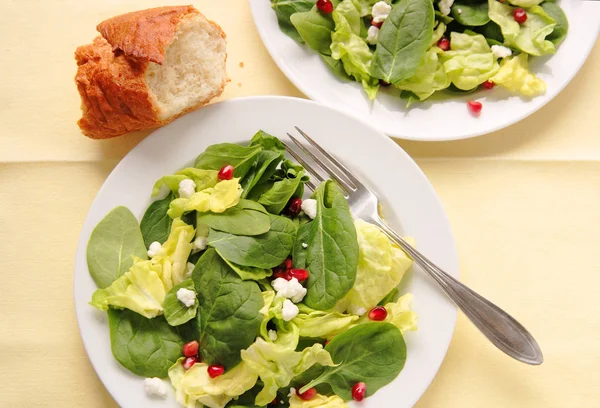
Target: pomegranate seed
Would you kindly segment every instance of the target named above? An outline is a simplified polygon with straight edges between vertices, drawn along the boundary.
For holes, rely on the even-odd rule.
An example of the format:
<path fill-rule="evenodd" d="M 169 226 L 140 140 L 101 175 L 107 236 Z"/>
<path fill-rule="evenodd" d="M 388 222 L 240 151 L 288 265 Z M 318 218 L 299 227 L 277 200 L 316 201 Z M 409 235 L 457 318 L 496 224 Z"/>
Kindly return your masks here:
<path fill-rule="evenodd" d="M 278 402 L 277 397 L 275 397 L 269 404 L 269 406 L 277 406 Z"/>
<path fill-rule="evenodd" d="M 230 165 L 226 165 L 219 170 L 218 175 L 217 175 L 219 180 L 229 180 L 233 179 L 234 167 Z"/>
<path fill-rule="evenodd" d="M 210 365 L 207 370 L 208 374 L 211 378 L 215 378 L 225 373 L 225 369 L 223 366 L 219 365 Z"/>
<path fill-rule="evenodd" d="M 300 393 L 298 388 L 297 392 L 296 390 L 296 393 L 302 400 L 307 401 L 311 400 L 316 396 L 317 392 L 317 391 L 314 387 L 307 390 L 304 393 Z"/>
<path fill-rule="evenodd" d="M 360 402 L 361 401 L 365 398 L 366 392 L 366 384 L 363 382 L 357 382 L 352 388 L 352 396 L 353 400 Z"/>
<path fill-rule="evenodd" d="M 299 214 L 301 210 L 302 200 L 301 198 L 295 197 L 290 200 L 288 207 L 288 214 L 293 217 L 297 216 Z"/>
<path fill-rule="evenodd" d="M 199 345 L 198 341 L 194 341 L 187 342 L 183 347 L 183 353 L 185 357 L 193 357 L 197 355 L 198 353 Z"/>
<path fill-rule="evenodd" d="M 388 314 L 387 310 L 382 306 L 377 306 L 372 309 L 371 310 L 368 315 L 370 320 L 377 321 L 381 321 L 385 320 Z"/>
<path fill-rule="evenodd" d="M 328 340 L 325 342 L 325 346 L 327 346 L 330 342 L 330 340 Z"/>
<path fill-rule="evenodd" d="M 185 370 L 189 370 L 197 361 L 197 358 L 195 357 L 186 357 L 183 362 L 183 366 Z"/>
<path fill-rule="evenodd" d="M 304 269 L 290 269 L 288 272 L 291 278 L 295 278 L 300 282 L 302 282 L 308 279 L 309 275 L 308 271 Z"/>
<path fill-rule="evenodd" d="M 379 84 L 382 86 L 387 87 L 391 85 L 391 83 L 381 80 L 380 79 Z"/>
<path fill-rule="evenodd" d="M 288 257 L 284 262 L 284 264 L 283 265 L 286 270 L 292 269 L 293 267 L 293 261 L 291 257 Z"/>
<path fill-rule="evenodd" d="M 329 0 L 318 0 L 316 4 L 318 9 L 323 12 L 327 14 L 328 14 L 332 13 L 334 8 L 332 2 Z"/>
<path fill-rule="evenodd" d="M 521 8 L 518 8 L 514 10 L 513 14 L 514 20 L 520 24 L 524 24 L 527 20 L 527 14 L 525 10 Z"/>
<path fill-rule="evenodd" d="M 286 272 L 277 272 L 273 274 L 273 278 L 275 279 L 282 278 L 282 279 L 291 280 L 291 276 Z"/>
<path fill-rule="evenodd" d="M 450 42 L 448 38 L 443 37 L 438 41 L 437 46 L 444 51 L 446 51 L 450 49 Z"/>
<path fill-rule="evenodd" d="M 482 110 L 482 103 L 477 101 L 468 101 L 467 104 L 470 111 L 474 114 L 479 114 Z"/>
<path fill-rule="evenodd" d="M 371 20 L 371 25 L 377 27 L 377 28 L 381 28 L 381 27 L 383 23 L 383 21 L 379 22 L 375 22 L 374 20 Z"/>
<path fill-rule="evenodd" d="M 488 80 L 488 81 L 483 82 L 482 86 L 484 87 L 482 88 L 489 90 L 494 88 L 495 84 L 494 82 Z"/>

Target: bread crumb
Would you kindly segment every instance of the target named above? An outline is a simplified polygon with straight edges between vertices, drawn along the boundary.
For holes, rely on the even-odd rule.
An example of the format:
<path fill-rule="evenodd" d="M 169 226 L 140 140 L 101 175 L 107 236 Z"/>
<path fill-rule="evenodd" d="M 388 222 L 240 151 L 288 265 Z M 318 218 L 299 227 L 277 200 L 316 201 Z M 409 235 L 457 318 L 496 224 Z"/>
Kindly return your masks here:
<path fill-rule="evenodd" d="M 237 84 L 238 87 L 242 87 L 242 83 L 241 82 Z"/>
<path fill-rule="evenodd" d="M 239 65 L 240 68 L 244 68 L 244 63 L 242 62 L 240 62 Z"/>

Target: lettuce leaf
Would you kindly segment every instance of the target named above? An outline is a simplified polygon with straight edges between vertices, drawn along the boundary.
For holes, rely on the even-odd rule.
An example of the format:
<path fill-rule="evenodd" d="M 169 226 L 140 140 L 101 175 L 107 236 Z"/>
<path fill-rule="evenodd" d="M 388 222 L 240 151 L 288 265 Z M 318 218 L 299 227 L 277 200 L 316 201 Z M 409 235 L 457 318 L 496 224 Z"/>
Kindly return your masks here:
<path fill-rule="evenodd" d="M 241 351 L 242 360 L 251 372 L 260 377 L 265 387 L 257 394 L 255 405 L 264 406 L 271 402 L 277 395 L 277 390 L 289 385 L 292 379 L 316 364 L 327 366 L 333 366 L 334 364 L 329 353 L 325 350 L 321 344 L 316 344 L 298 353 L 292 348 L 274 343 L 269 343 L 259 337 L 248 349 Z"/>
<path fill-rule="evenodd" d="M 303 400 L 294 393 L 289 400 L 290 408 L 347 408 L 348 406 L 343 399 L 336 395 L 328 396 L 317 394 L 315 397 L 308 401 Z"/>
<path fill-rule="evenodd" d="M 471 90 L 487 80 L 495 74 L 499 69 L 499 65 L 491 50 L 484 36 L 479 34 L 461 33 L 452 32 L 450 41 L 451 45 L 451 50 L 442 53 L 441 58 L 443 62 L 444 68 L 449 77 L 451 82 L 458 88 L 462 90 Z"/>
<path fill-rule="evenodd" d="M 181 404 L 190 408 L 196 408 L 196 401 L 210 408 L 224 408 L 232 399 L 241 395 L 254 386 L 257 380 L 258 376 L 249 370 L 248 366 L 242 362 L 235 367 L 216 378 L 210 378 L 207 372 L 208 364 L 202 362 L 198 362 L 192 366 L 189 370 L 185 371 L 182 364 L 184 358 L 182 357 L 169 369 L 168 374 L 175 391 L 176 400 Z"/>
<path fill-rule="evenodd" d="M 413 331 L 417 330 L 417 316 L 415 312 L 409 309 L 415 297 L 411 294 L 405 294 L 399 298 L 396 302 L 391 302 L 384 305 L 388 313 L 388 314 L 384 322 L 390 323 L 396 326 L 403 334 L 407 331 Z M 351 327 L 353 327 L 359 324 L 368 323 L 373 323 L 368 317 L 368 315 L 364 315 Z"/>
<path fill-rule="evenodd" d="M 525 8 L 527 8 L 538 5 L 544 1 L 545 0 L 511 0 L 510 3 L 514 6 Z"/>
<path fill-rule="evenodd" d="M 534 96 L 542 94 L 546 91 L 546 86 L 545 82 L 537 77 L 528 70 L 528 54 L 521 53 L 520 55 L 506 58 L 501 62 L 500 69 L 497 74 L 492 77 L 491 81 L 513 92 L 519 93 L 528 96 Z"/>
<path fill-rule="evenodd" d="M 302 304 L 299 304 L 300 313 L 291 321 L 299 328 L 299 335 L 303 337 L 332 339 L 337 334 L 342 332 L 353 326 L 355 322 L 359 321 L 359 316 L 337 312 L 330 312 L 314 310 Z"/>
<path fill-rule="evenodd" d="M 238 204 L 242 193 L 242 189 L 238 178 L 232 178 L 234 179 L 221 181 L 211 188 L 207 188 L 197 192 L 188 198 L 177 198 L 170 203 L 170 207 L 167 213 L 172 218 L 180 217 L 186 212 L 191 211 L 206 212 L 211 211 L 215 213 L 222 213 L 227 209 Z"/>
<path fill-rule="evenodd" d="M 421 101 L 428 98 L 436 91 L 447 88 L 450 84 L 450 79 L 446 73 L 443 65 L 438 56 L 441 51 L 438 47 L 433 47 L 426 52 L 423 62 L 413 76 L 395 85 L 398 89 L 413 92 Z"/>
<path fill-rule="evenodd" d="M 155 183 L 152 190 L 152 197 L 156 196 L 160 191 L 162 185 L 166 185 L 174 194 L 178 194 L 179 188 L 179 184 L 182 180 L 189 179 L 193 180 L 195 182 L 197 191 L 212 187 L 218 182 L 218 176 L 217 178 L 218 171 L 214 170 L 206 170 L 194 168 L 185 168 L 172 175 L 164 176 Z"/>
<path fill-rule="evenodd" d="M 168 290 L 184 281 L 187 270 L 187 260 L 193 247 L 191 242 L 194 238 L 195 232 L 193 227 L 183 222 L 179 217 L 173 220 L 170 234 L 157 255 L 152 258 L 152 263 L 159 264 L 162 269 L 161 276 L 166 289 Z"/>
<path fill-rule="evenodd" d="M 514 20 L 513 13 L 516 8 L 509 5 L 501 3 L 496 0 L 489 0 L 489 13 L 491 20 L 499 25 L 505 40 L 505 44 L 518 49 L 531 55 L 538 56 L 556 53 L 555 45 L 550 41 L 545 38 L 553 32 L 557 22 L 547 14 L 542 7 L 536 5 L 526 9 L 527 15 L 527 22 L 520 24 Z"/>
<path fill-rule="evenodd" d="M 353 314 L 364 314 L 364 310 L 369 310 L 377 304 L 390 290 L 398 285 L 406 272 L 412 264 L 412 260 L 401 250 L 394 245 L 377 226 L 358 219 L 355 223 L 359 247 L 359 259 L 355 284 L 345 297 L 336 305 L 335 310 L 340 311 L 347 311 Z"/>

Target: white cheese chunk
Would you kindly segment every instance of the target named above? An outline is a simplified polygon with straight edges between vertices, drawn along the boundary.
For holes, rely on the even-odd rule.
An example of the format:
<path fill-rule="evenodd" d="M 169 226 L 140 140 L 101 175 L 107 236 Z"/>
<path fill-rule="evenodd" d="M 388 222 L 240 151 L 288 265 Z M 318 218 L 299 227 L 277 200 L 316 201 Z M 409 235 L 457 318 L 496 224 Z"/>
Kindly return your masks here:
<path fill-rule="evenodd" d="M 495 59 L 501 58 L 505 58 L 512 55 L 512 53 L 511 49 L 501 45 L 492 45 L 491 48 L 493 54 Z"/>
<path fill-rule="evenodd" d="M 305 214 L 312 219 L 316 218 L 317 212 L 317 201 L 314 199 L 307 199 L 302 202 L 301 206 L 302 212 L 303 210 Z"/>
<path fill-rule="evenodd" d="M 285 298 L 290 299 L 295 303 L 301 302 L 307 292 L 307 289 L 301 285 L 299 281 L 295 278 L 293 278 L 289 281 L 283 278 L 276 278 L 272 283 L 272 287 L 277 293 L 277 295 Z"/>
<path fill-rule="evenodd" d="M 177 292 L 177 299 L 187 307 L 191 307 L 195 302 L 196 298 L 196 294 L 194 291 L 184 288 L 180 288 Z"/>
<path fill-rule="evenodd" d="M 282 311 L 282 317 L 284 321 L 289 321 L 293 319 L 297 316 L 299 312 L 299 308 L 293 303 L 288 299 L 286 299 L 283 304 Z"/>
<path fill-rule="evenodd" d="M 373 5 L 371 14 L 374 22 L 379 23 L 385 21 L 389 15 L 392 9 L 391 5 L 384 1 L 379 1 Z"/>
<path fill-rule="evenodd" d="M 148 249 L 147 254 L 149 258 L 151 258 L 157 255 L 159 255 L 158 254 L 162 248 L 162 245 L 157 241 L 153 242 L 152 242 Z"/>
<path fill-rule="evenodd" d="M 368 30 L 367 35 L 366 41 L 370 44 L 374 45 L 377 44 L 379 34 L 380 30 L 378 27 L 371 25 Z"/>
<path fill-rule="evenodd" d="M 152 378 L 146 378 L 144 381 L 144 387 L 145 391 L 149 396 L 153 396 L 164 397 L 167 395 L 167 388 L 164 382 L 159 378 L 156 377 Z"/>
<path fill-rule="evenodd" d="M 190 179 L 183 179 L 179 184 L 179 190 L 178 190 L 180 198 L 188 198 L 194 194 L 196 185 L 194 181 Z"/>

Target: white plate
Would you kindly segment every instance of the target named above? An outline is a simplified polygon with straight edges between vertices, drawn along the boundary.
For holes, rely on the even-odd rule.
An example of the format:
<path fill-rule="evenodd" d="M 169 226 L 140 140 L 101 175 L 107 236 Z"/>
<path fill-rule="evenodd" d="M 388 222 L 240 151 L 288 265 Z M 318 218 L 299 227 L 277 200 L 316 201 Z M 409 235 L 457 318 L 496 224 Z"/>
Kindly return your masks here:
<path fill-rule="evenodd" d="M 359 83 L 338 79 L 312 50 L 299 44 L 280 31 L 275 13 L 271 8 L 269 0 L 249 0 L 254 20 L 263 42 L 277 65 L 296 87 L 311 99 L 345 111 L 370 123 L 381 131 L 391 136 L 414 140 L 427 141 L 455 140 L 477 136 L 495 131 L 517 122 L 532 114 L 554 98 L 571 80 L 580 69 L 594 45 L 600 30 L 600 0 L 560 0 L 570 23 L 569 33 L 555 55 L 531 59 L 530 69 L 547 83 L 547 94 L 531 99 L 511 95 L 498 87 L 491 91 L 483 91 L 442 101 L 416 103 L 411 109 L 405 109 L 405 102 L 390 93 L 381 93 L 374 102 L 369 102 Z M 466 101 L 473 98 L 483 102 L 483 111 L 479 117 L 472 117 L 466 106 Z"/>
<path fill-rule="evenodd" d="M 119 365 L 111 354 L 106 314 L 91 307 L 88 303 L 96 287 L 89 274 L 86 262 L 86 247 L 92 229 L 114 206 L 125 205 L 140 219 L 150 202 L 150 192 L 155 181 L 163 175 L 172 173 L 190 163 L 209 145 L 222 142 L 247 142 L 259 128 L 282 138 L 297 125 L 348 164 L 377 191 L 384 203 L 386 216 L 398 231 L 416 238 L 418 247 L 434 261 L 454 276 L 458 277 L 457 255 L 449 224 L 436 194 L 425 176 L 409 156 L 391 140 L 368 125 L 347 115 L 307 100 L 282 97 L 252 97 L 222 102 L 189 114 L 158 130 L 141 142 L 120 162 L 105 182 L 92 205 L 82 230 L 76 256 L 74 280 L 74 294 L 77 318 L 86 350 L 101 380 L 120 406 L 125 408 L 152 407 L 177 407 L 172 391 L 166 400 L 149 399 L 144 392 L 143 379 L 133 375 Z M 414 308 L 419 315 L 419 331 L 407 335 L 408 357 L 405 368 L 397 379 L 360 406 L 364 408 L 383 407 L 410 407 L 417 401 L 432 380 L 444 357 L 455 326 L 456 309 L 421 272 L 415 271 L 414 276 L 408 279 L 407 290 L 415 294 Z"/>

